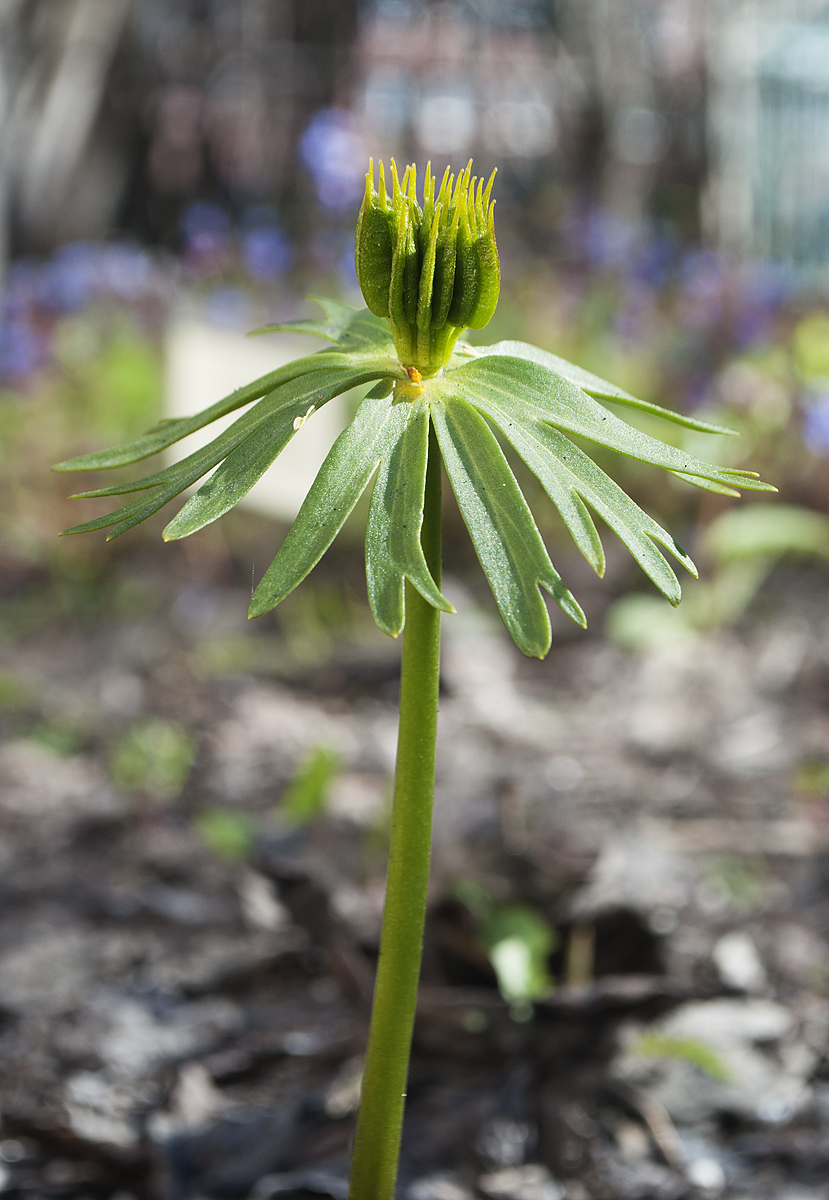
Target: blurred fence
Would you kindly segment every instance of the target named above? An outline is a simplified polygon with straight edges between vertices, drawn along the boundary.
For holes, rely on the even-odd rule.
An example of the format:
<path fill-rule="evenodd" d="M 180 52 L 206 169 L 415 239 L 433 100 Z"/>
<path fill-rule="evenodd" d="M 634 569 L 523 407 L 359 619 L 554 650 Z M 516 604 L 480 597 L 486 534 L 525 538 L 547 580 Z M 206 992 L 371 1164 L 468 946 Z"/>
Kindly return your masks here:
<path fill-rule="evenodd" d="M 720 1 L 712 21 L 709 40 L 711 82 L 708 106 L 714 161 L 710 190 L 710 217 L 722 243 L 740 254 L 768 258 L 793 267 L 811 278 L 829 275 L 829 6 L 822 0 L 743 0 L 739 4 Z"/>

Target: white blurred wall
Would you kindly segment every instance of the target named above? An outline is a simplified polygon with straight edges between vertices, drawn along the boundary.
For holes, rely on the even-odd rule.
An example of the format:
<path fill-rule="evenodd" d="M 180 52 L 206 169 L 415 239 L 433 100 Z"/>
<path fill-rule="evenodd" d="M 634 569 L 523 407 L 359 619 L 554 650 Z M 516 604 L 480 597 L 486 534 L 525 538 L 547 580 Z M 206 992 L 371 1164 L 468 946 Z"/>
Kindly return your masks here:
<path fill-rule="evenodd" d="M 171 321 L 166 341 L 165 414 L 170 417 L 190 416 L 214 403 L 241 386 L 298 357 L 320 350 L 323 345 L 318 339 L 281 334 L 250 338 L 239 332 L 218 328 L 191 314 L 180 314 Z M 293 519 L 330 446 L 347 423 L 348 397 L 339 397 L 330 401 L 308 419 L 266 474 L 245 497 L 242 504 L 286 521 Z M 169 461 L 176 461 L 214 438 L 245 410 L 240 410 L 178 443 L 171 449 Z"/>

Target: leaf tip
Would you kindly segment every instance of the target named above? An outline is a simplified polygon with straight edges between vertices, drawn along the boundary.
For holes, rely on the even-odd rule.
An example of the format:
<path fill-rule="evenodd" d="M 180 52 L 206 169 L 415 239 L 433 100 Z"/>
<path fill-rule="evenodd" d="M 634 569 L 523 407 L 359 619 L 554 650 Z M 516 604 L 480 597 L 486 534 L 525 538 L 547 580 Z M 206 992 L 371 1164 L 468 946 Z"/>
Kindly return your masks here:
<path fill-rule="evenodd" d="M 257 597 L 255 592 L 247 609 L 247 620 L 255 619 L 264 615 L 274 607 L 274 605 Z"/>

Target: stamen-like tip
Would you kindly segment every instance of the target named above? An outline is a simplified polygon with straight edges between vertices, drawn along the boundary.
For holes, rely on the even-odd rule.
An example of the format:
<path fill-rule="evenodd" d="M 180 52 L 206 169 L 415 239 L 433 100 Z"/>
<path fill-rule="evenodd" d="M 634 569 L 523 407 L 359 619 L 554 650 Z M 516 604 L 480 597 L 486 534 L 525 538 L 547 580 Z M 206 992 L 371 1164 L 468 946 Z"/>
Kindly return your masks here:
<path fill-rule="evenodd" d="M 491 192 L 495 177 L 497 173 L 497 166 L 492 172 L 487 184 L 483 198 L 484 207 L 488 207 Z"/>

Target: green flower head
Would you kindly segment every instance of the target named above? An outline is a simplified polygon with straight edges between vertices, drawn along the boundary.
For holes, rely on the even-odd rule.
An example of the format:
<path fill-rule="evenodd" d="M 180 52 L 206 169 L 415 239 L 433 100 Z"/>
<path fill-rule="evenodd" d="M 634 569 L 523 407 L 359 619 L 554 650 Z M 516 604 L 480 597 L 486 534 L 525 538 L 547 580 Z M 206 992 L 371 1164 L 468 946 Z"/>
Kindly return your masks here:
<path fill-rule="evenodd" d="M 543 657 L 550 645 L 550 624 L 542 587 L 577 624 L 584 624 L 583 612 L 555 569 L 504 450 L 515 455 L 536 475 L 583 556 L 600 576 L 606 559 L 594 515 L 620 537 L 649 578 L 673 605 L 681 599 L 679 582 L 661 547 L 695 575 L 694 565 L 665 529 L 639 507 L 578 443 L 607 448 L 664 470 L 692 485 L 735 496 L 739 489 L 775 491 L 752 472 L 714 465 L 626 423 L 617 410 L 635 410 L 697 432 L 731 434 L 727 429 L 642 401 L 576 365 L 526 343 L 511 340 L 474 348 L 458 340 L 464 327 L 481 328 L 493 314 L 500 284 L 490 188 L 471 179 L 471 163 L 454 179 L 447 172 L 438 190 L 428 169 L 422 210 L 416 202 L 414 166 L 399 180 L 393 163 L 389 198 L 382 169 L 377 192 L 370 169 L 357 232 L 356 271 L 369 309 L 357 310 L 332 300 L 319 300 L 323 318 L 267 327 L 258 333 L 296 332 L 317 335 L 332 345 L 271 372 L 192 417 L 163 422 L 134 442 L 60 463 L 58 471 L 114 468 L 148 457 L 232 412 L 245 411 L 207 446 L 142 479 L 78 494 L 87 497 L 139 492 L 141 496 L 119 509 L 66 531 L 74 534 L 110 527 L 110 539 L 128 531 L 200 480 L 205 479 L 164 530 L 166 540 L 188 536 L 224 514 L 244 496 L 326 401 L 353 388 L 372 384 L 350 424 L 334 442 L 289 531 L 253 596 L 248 615 L 260 616 L 279 604 L 316 565 L 373 479 L 366 538 L 368 598 L 378 626 L 394 637 L 404 628 L 406 580 L 436 609 L 453 611 L 426 562 L 421 539 L 429 456 L 440 457 L 502 617 L 518 647 L 529 656 Z"/>
<path fill-rule="evenodd" d="M 487 183 L 471 175 L 472 160 L 456 179 L 447 165 L 439 190 L 429 164 L 426 169 L 422 209 L 416 199 L 416 165 L 407 166 L 401 183 L 394 159 L 391 163 L 391 197 L 387 193 L 383 163 L 379 163 L 379 188 L 375 191 L 373 160 L 366 178 L 366 190 L 358 221 L 355 252 L 358 281 L 370 312 L 389 321 L 400 362 L 429 377 L 446 365 L 463 328 L 483 328 L 495 312 L 500 286 L 500 269 L 494 233 L 494 201 L 490 197 L 495 175 L 494 170 Z"/>

